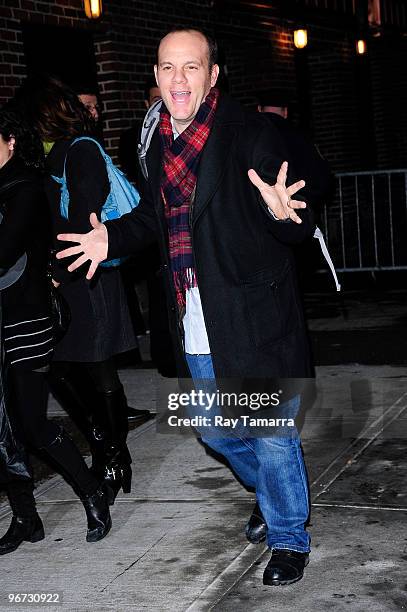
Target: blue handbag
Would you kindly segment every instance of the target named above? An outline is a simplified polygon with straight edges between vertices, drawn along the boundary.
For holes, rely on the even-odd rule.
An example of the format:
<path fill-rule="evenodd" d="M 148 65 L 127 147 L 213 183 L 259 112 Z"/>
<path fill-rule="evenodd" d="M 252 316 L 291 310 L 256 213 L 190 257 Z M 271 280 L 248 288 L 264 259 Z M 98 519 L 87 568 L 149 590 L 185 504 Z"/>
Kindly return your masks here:
<path fill-rule="evenodd" d="M 101 210 L 101 222 L 117 219 L 133 210 L 138 205 L 140 198 L 138 191 L 136 189 L 114 163 L 97 140 L 87 136 L 77 138 L 71 143 L 70 147 L 82 140 L 87 140 L 95 143 L 98 147 L 106 163 L 106 167 L 110 185 L 110 191 Z M 63 176 L 59 177 L 52 175 L 52 178 L 61 185 L 60 210 L 61 216 L 68 220 L 69 216 L 69 193 L 66 178 L 66 158 L 65 156 Z M 118 266 L 128 258 L 124 257 L 111 260 L 99 264 L 105 267 L 111 267 Z"/>

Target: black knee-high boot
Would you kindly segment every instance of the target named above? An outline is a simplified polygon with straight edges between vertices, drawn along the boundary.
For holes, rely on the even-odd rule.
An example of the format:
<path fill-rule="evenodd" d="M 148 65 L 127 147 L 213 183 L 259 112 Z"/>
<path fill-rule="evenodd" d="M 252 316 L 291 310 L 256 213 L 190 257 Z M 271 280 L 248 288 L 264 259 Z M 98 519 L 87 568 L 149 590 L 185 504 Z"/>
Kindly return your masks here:
<path fill-rule="evenodd" d="M 56 464 L 57 469 L 78 494 L 84 506 L 88 522 L 88 528 L 86 540 L 90 542 L 95 542 L 105 537 L 111 528 L 108 493 L 105 484 L 101 485 L 95 475 L 90 471 L 76 446 L 66 432 L 61 428 L 60 432 L 56 439 L 49 445 L 40 449 Z"/>
<path fill-rule="evenodd" d="M 105 456 L 104 479 L 111 492 L 110 502 L 112 505 L 121 487 L 124 493 L 129 493 L 131 490 L 131 485 L 132 471 L 130 466 L 131 462 L 131 457 L 126 442 L 128 431 L 127 408 L 127 402 L 123 387 L 121 387 L 113 391 L 99 392 L 98 414 L 94 413 L 97 420 L 97 428 L 103 435 L 105 446 L 104 452 Z"/>
<path fill-rule="evenodd" d="M 54 374 L 51 370 L 51 375 L 49 380 L 51 389 L 56 398 L 86 439 L 89 445 L 92 458 L 92 470 L 98 478 L 102 478 L 105 463 L 104 456 L 105 445 L 103 436 L 92 421 L 92 411 L 96 410 L 97 398 L 94 391 L 93 395 L 86 381 L 81 379 L 78 372 L 71 372 L 68 374 Z"/>
<path fill-rule="evenodd" d="M 0 540 L 0 556 L 15 551 L 24 541 L 37 542 L 44 539 L 44 530 L 42 522 L 37 512 L 33 491 L 33 484 L 32 480 L 15 480 L 6 485 L 6 491 L 13 514 L 11 523 L 5 535 Z"/>

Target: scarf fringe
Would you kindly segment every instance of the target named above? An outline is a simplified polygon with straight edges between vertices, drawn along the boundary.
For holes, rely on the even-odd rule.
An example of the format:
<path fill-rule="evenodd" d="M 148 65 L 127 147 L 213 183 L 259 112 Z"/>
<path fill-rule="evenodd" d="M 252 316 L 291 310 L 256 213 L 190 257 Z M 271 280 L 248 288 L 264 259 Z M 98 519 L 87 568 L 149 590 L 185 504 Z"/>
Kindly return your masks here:
<path fill-rule="evenodd" d="M 181 308 L 186 306 L 186 291 L 192 289 L 193 287 L 197 287 L 197 282 L 195 270 L 192 268 L 185 268 L 178 271 L 173 271 L 173 277 L 175 289 L 176 290 L 177 302 Z"/>

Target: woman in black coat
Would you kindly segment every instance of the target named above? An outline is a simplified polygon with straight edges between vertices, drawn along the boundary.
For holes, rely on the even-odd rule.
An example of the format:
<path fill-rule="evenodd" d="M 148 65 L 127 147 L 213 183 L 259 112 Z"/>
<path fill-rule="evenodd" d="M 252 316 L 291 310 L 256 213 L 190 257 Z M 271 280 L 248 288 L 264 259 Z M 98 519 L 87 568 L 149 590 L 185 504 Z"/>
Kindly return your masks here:
<path fill-rule="evenodd" d="M 55 260 L 53 267 L 53 278 L 71 309 L 71 322 L 67 333 L 55 349 L 52 372 L 53 390 L 63 406 L 74 419 L 89 441 L 93 459 L 92 469 L 103 477 L 110 487 L 112 503 L 120 488 L 130 493 L 131 479 L 131 459 L 126 443 L 128 429 L 127 414 L 127 402 L 113 358 L 116 354 L 133 349 L 137 342 L 134 334 L 119 267 L 102 267 L 93 280 L 88 283 L 82 269 L 71 275 L 66 271 L 66 267 Z M 104 159 L 97 144 L 89 140 L 74 142 L 77 137 L 91 135 L 92 126 L 86 111 L 73 91 L 55 79 L 45 79 L 35 83 L 30 90 L 28 110 L 30 119 L 50 151 L 46 160 L 45 188 L 51 211 L 54 246 L 57 246 L 56 235 L 63 231 L 85 231 L 90 227 L 89 214 L 95 211 L 99 214 L 110 192 L 110 186 Z M 67 219 L 61 213 L 61 179 L 65 169 L 69 203 Z"/>
<path fill-rule="evenodd" d="M 87 467 L 77 448 L 61 427 L 46 416 L 48 392 L 46 376 L 55 346 L 50 306 L 50 292 L 47 276 L 50 228 L 48 211 L 40 172 L 33 166 L 38 165 L 42 155 L 40 142 L 23 124 L 16 112 L 1 110 L 0 115 L 0 210 L 2 217 L 0 225 L 0 293 L 2 316 L 2 335 L 4 358 L 2 377 L 5 382 L 7 410 L 15 431 L 22 441 L 45 453 L 59 469 L 83 500 L 88 516 L 88 541 L 97 541 L 107 534 L 111 525 L 106 491 L 100 487 L 100 482 Z M 4 478 L 4 484 L 13 512 L 12 523 L 6 535 L 0 539 L 0 555 L 15 550 L 23 540 L 38 541 L 44 537 L 43 527 L 35 506 L 32 477 L 16 477 L 15 471 Z"/>

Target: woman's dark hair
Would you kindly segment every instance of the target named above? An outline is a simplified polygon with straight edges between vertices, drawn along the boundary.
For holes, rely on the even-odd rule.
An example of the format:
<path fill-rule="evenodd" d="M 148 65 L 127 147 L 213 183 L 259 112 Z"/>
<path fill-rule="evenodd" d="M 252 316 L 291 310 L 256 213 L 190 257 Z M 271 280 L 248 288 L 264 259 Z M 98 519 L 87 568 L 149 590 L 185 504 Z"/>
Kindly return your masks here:
<path fill-rule="evenodd" d="M 34 126 L 43 141 L 53 142 L 78 136 L 85 133 L 91 133 L 93 126 L 89 114 L 78 98 L 76 93 L 69 87 L 57 79 L 47 75 L 41 75 L 26 80 L 16 95 L 17 102 L 30 124 Z"/>
<path fill-rule="evenodd" d="M 29 167 L 42 168 L 44 157 L 42 144 L 38 134 L 35 130 L 29 127 L 18 111 L 13 109 L 10 104 L 0 110 L 0 134 L 5 142 L 9 142 L 12 137 L 15 137 L 14 155 L 23 161 L 24 164 Z"/>

